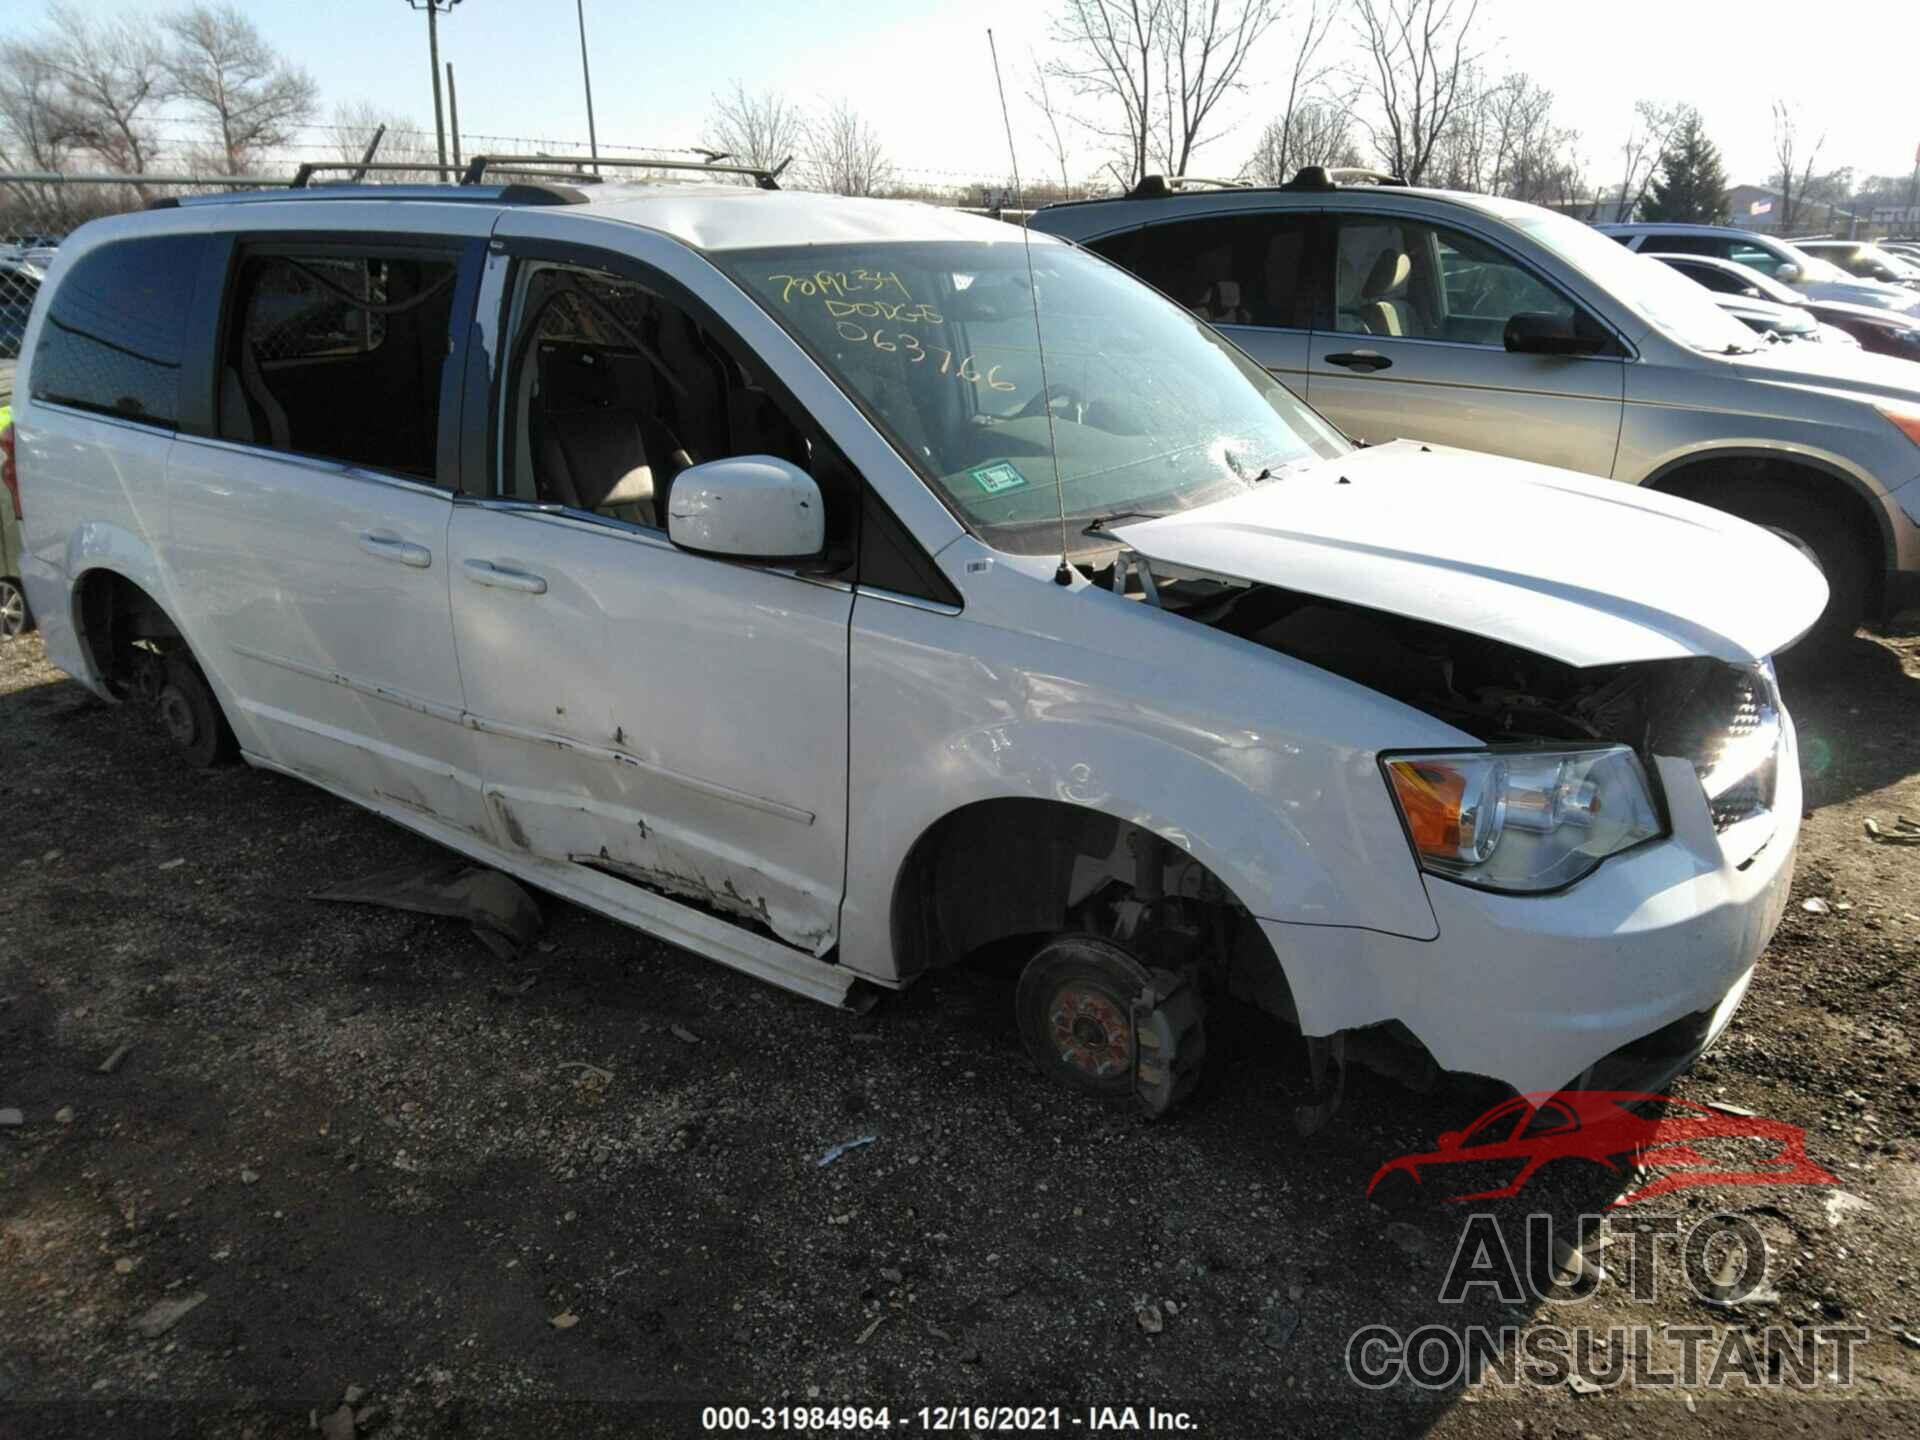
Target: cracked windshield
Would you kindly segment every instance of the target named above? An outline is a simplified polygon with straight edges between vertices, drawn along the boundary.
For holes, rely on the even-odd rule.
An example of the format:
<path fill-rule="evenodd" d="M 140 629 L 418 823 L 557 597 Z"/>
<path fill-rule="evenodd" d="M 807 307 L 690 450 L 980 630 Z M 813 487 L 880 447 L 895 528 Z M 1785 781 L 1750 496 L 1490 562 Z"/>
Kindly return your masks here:
<path fill-rule="evenodd" d="M 1306 461 L 1338 454 L 1346 443 L 1261 369 L 1164 298 L 1091 255 L 1055 244 L 1035 245 L 1030 276 L 1024 245 L 940 242 L 798 247 L 721 255 L 719 260 L 867 410 L 977 534 L 997 548 L 1020 553 L 1057 553 L 1063 507 L 1073 549 L 1097 549 L 1098 522 L 1162 514 L 1225 498 Z"/>

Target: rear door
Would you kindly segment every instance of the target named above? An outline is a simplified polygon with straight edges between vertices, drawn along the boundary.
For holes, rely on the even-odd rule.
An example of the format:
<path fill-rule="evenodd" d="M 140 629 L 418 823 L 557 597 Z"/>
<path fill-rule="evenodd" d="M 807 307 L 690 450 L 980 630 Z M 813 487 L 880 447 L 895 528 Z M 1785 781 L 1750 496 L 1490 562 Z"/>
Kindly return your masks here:
<path fill-rule="evenodd" d="M 1308 398 L 1313 406 L 1354 438 L 1374 444 L 1403 437 L 1503 454 L 1605 476 L 1612 471 L 1623 413 L 1624 355 L 1569 357 L 1509 353 L 1504 347 L 1505 324 L 1516 314 L 1545 312 L 1571 321 L 1582 312 L 1578 303 L 1512 253 L 1474 233 L 1421 219 L 1369 212 L 1331 217 L 1334 303 L 1331 323 L 1311 336 Z"/>
<path fill-rule="evenodd" d="M 1159 223 L 1094 242 L 1089 248 L 1131 271 L 1222 332 L 1298 396 L 1307 398 L 1310 331 L 1316 318 L 1311 276 L 1315 272 L 1314 245 L 1318 215 L 1308 211 L 1284 211 L 1198 215 Z"/>
<path fill-rule="evenodd" d="M 501 238 L 489 265 L 481 312 L 505 336 L 481 389 L 494 395 L 492 424 L 468 439 L 467 492 L 454 507 L 448 566 L 460 663 L 495 843 L 538 862 L 587 870 L 724 915 L 817 956 L 834 944 L 844 880 L 847 797 L 847 676 L 853 530 L 859 485 L 824 437 L 765 383 L 746 346 L 676 278 L 619 254 L 529 238 Z M 828 562 L 807 568 L 727 561 L 678 549 L 664 530 L 673 480 L 686 465 L 741 454 L 773 454 L 803 466 L 822 487 L 831 544 Z"/>
<path fill-rule="evenodd" d="M 170 568 L 205 666 L 225 682 L 243 748 L 286 768 L 382 805 L 395 805 L 472 829 L 481 817 L 449 615 L 447 541 L 457 437 L 458 353 L 470 320 L 484 241 L 476 237 L 402 238 L 337 232 L 240 235 L 233 245 L 212 381 L 217 397 L 213 435 L 181 436 L 169 460 Z"/>

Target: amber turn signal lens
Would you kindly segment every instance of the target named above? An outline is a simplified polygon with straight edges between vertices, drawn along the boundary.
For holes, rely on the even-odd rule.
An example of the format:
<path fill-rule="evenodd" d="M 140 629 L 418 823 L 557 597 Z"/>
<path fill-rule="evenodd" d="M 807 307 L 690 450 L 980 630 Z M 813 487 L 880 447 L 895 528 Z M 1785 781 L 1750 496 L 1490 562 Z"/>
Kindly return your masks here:
<path fill-rule="evenodd" d="M 1916 445 L 1920 445 L 1920 410 L 1883 405 L 1875 407 L 1883 417 L 1898 428 Z"/>
<path fill-rule="evenodd" d="M 1391 761 L 1387 767 L 1415 848 L 1424 855 L 1449 858 L 1458 856 L 1461 846 L 1460 822 L 1466 777 L 1458 770 L 1432 761 Z"/>

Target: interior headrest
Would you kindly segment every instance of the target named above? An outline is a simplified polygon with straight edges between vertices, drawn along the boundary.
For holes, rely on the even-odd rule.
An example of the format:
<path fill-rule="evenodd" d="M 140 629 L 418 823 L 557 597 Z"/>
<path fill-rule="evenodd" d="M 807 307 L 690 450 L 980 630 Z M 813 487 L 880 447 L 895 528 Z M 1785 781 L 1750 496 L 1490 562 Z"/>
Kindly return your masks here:
<path fill-rule="evenodd" d="M 1403 287 L 1411 277 L 1411 259 L 1405 252 L 1389 248 L 1377 257 L 1372 267 L 1363 294 L 1369 299 L 1385 296 Z"/>

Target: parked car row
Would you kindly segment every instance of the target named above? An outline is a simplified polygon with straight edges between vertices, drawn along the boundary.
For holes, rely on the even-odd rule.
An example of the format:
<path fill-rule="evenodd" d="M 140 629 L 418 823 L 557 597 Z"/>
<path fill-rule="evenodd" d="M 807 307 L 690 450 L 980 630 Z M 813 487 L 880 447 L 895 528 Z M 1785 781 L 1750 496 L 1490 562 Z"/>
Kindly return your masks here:
<path fill-rule="evenodd" d="M 1688 279 L 1575 221 L 1524 204 L 1303 174 L 1287 187 L 1201 192 L 1174 186 L 1038 212 L 1028 232 L 930 206 L 706 186 L 535 183 L 338 187 L 195 199 L 86 226 L 60 246 L 25 329 L 10 450 L 25 526 L 20 568 L 51 659 L 99 695 L 155 714 L 188 761 L 245 760 L 316 784 L 511 875 L 814 999 L 850 1005 L 991 949 L 1022 948 L 1015 1024 L 1039 1068 L 1074 1086 L 1165 1110 L 1197 1083 L 1210 1007 L 1249 1001 L 1299 1029 L 1318 1089 L 1301 1117 L 1325 1116 L 1348 1058 L 1485 1074 L 1521 1091 L 1657 1089 L 1727 1026 L 1788 898 L 1802 800 L 1797 744 L 1770 658 L 1805 635 L 1827 644 L 1920 574 L 1920 394 L 1901 363 L 1821 345 L 1763 345 Z"/>
<path fill-rule="evenodd" d="M 1815 299 L 1780 282 L 1754 268 L 1730 260 L 1695 254 L 1645 252 L 1714 293 L 1716 300 L 1742 319 L 1762 305 L 1790 314 L 1803 315 L 1816 331 L 1836 332 L 1871 352 L 1920 361 L 1920 311 L 1905 313 L 1886 308 Z"/>

